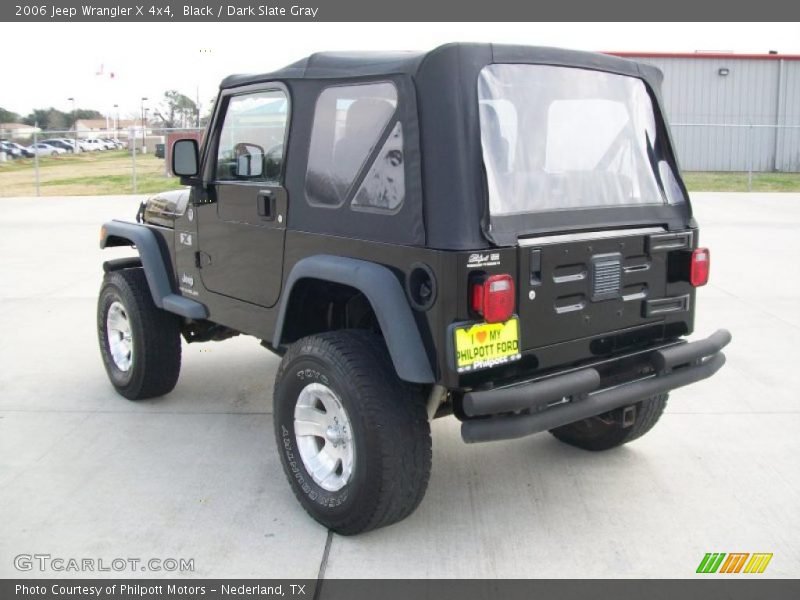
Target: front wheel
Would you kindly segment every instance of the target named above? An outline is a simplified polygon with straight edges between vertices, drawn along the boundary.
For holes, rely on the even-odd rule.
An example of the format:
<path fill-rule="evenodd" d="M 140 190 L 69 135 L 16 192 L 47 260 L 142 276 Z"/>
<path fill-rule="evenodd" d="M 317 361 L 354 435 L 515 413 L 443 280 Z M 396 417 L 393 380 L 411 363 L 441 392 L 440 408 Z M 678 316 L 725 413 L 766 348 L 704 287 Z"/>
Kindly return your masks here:
<path fill-rule="evenodd" d="M 602 451 L 617 447 L 635 440 L 651 430 L 662 415 L 669 396 L 665 393 L 645 399 L 635 404 L 551 430 L 552 435 L 562 442 L 588 451 Z"/>
<path fill-rule="evenodd" d="M 154 304 L 143 268 L 132 268 L 111 272 L 105 275 L 98 299 L 97 316 L 98 338 L 102 359 L 111 383 L 121 395 L 131 400 L 139 400 L 164 395 L 173 389 L 178 379 L 181 362 L 181 347 L 178 317 L 159 308 Z"/>
<path fill-rule="evenodd" d="M 422 391 L 403 382 L 397 377 L 382 338 L 366 331 L 344 330 L 307 337 L 296 342 L 284 356 L 277 374 L 274 395 L 274 425 L 279 454 L 290 485 L 303 508 L 317 521 L 337 533 L 351 535 L 392 524 L 411 514 L 420 503 L 426 490 L 431 466 L 431 437 Z"/>

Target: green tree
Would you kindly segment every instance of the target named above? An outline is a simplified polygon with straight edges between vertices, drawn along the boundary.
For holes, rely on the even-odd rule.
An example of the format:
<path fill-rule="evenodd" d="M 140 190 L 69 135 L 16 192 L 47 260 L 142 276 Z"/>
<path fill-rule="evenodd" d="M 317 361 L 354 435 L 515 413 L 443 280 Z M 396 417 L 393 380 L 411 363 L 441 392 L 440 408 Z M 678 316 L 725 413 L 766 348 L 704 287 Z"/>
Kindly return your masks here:
<path fill-rule="evenodd" d="M 76 109 L 75 114 L 76 119 L 102 119 L 106 117 L 99 111 L 91 109 Z M 66 114 L 70 117 L 70 125 L 72 121 L 72 112 Z"/>
<path fill-rule="evenodd" d="M 198 110 L 197 104 L 189 97 L 175 90 L 170 90 L 164 93 L 164 98 L 160 106 L 154 109 L 153 113 L 155 118 L 159 123 L 161 127 L 169 128 L 184 127 L 194 127 L 196 123 Z"/>
<path fill-rule="evenodd" d="M 207 126 L 211 119 L 213 115 L 213 111 L 217 100 L 217 95 L 214 95 L 209 101 L 205 108 L 204 114 L 200 117 L 200 126 L 203 127 Z"/>
<path fill-rule="evenodd" d="M 99 111 L 92 109 L 77 109 L 74 111 L 64 112 L 54 108 L 55 107 L 35 109 L 27 116 L 22 121 L 30 126 L 38 123 L 39 127 L 46 130 L 64 130 L 72 128 L 76 119 L 98 119 L 104 117 Z"/>
<path fill-rule="evenodd" d="M 35 109 L 23 119 L 23 122 L 29 125 L 36 125 L 43 129 L 65 129 L 71 122 L 66 114 L 52 107 L 46 108 Z"/>
<path fill-rule="evenodd" d="M 20 119 L 20 115 L 12 111 L 0 107 L 0 123 L 17 123 Z"/>

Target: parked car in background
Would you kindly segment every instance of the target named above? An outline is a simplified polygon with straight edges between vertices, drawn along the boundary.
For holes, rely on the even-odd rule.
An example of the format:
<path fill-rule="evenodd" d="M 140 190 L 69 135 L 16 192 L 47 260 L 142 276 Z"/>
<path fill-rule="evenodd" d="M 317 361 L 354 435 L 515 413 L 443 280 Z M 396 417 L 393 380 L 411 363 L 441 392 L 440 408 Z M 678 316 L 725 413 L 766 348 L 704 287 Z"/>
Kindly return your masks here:
<path fill-rule="evenodd" d="M 0 141 L 0 151 L 6 154 L 7 158 L 14 159 L 23 158 L 23 153 L 19 149 L 15 147 L 9 142 L 4 141 Z"/>
<path fill-rule="evenodd" d="M 57 156 L 61 154 L 66 154 L 67 151 L 62 148 L 57 147 L 43 142 L 38 143 L 30 146 L 27 148 L 32 152 L 40 156 Z"/>
<path fill-rule="evenodd" d="M 113 140 L 106 138 L 100 138 L 100 140 L 104 145 L 107 150 L 115 150 L 117 149 L 117 145 Z"/>
<path fill-rule="evenodd" d="M 126 146 L 126 144 L 117 138 L 112 138 L 111 141 L 115 144 L 118 149 L 124 149 Z"/>
<path fill-rule="evenodd" d="M 64 150 L 68 153 L 74 153 L 74 142 L 70 143 L 62 139 L 53 138 L 55 139 L 48 139 L 42 140 L 41 144 L 42 143 L 56 147 Z"/>
<path fill-rule="evenodd" d="M 80 144 L 76 144 L 76 140 L 73 138 L 57 138 L 61 141 L 66 144 L 71 148 L 73 152 L 78 153 L 84 151 Z"/>
<path fill-rule="evenodd" d="M 21 158 L 30 158 L 34 156 L 33 152 L 26 147 L 18 143 L 6 141 L 5 144 L 19 151 Z"/>
<path fill-rule="evenodd" d="M 106 146 L 100 139 L 96 138 L 86 138 L 88 139 L 82 140 L 82 144 L 87 151 L 101 151 L 106 150 Z"/>
<path fill-rule="evenodd" d="M 76 144 L 75 139 L 71 138 L 52 138 L 63 144 L 64 149 L 67 149 L 67 152 L 76 153 Z M 80 145 L 77 145 L 77 153 L 83 151 Z M 49 143 L 49 140 L 42 140 L 43 143 Z"/>

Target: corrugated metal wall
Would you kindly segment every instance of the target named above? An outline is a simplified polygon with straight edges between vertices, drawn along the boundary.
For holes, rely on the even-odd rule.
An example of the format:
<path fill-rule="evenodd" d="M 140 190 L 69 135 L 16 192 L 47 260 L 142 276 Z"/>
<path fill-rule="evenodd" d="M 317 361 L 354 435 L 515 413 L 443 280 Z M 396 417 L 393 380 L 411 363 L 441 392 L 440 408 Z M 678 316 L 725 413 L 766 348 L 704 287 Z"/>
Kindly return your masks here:
<path fill-rule="evenodd" d="M 650 63 L 660 68 L 665 75 L 663 94 L 682 169 L 702 171 L 800 171 L 800 129 L 780 128 L 787 125 L 800 126 L 800 60 L 741 59 L 733 56 L 728 58 L 635 57 L 638 61 Z M 728 69 L 728 75 L 720 75 L 720 69 Z"/>

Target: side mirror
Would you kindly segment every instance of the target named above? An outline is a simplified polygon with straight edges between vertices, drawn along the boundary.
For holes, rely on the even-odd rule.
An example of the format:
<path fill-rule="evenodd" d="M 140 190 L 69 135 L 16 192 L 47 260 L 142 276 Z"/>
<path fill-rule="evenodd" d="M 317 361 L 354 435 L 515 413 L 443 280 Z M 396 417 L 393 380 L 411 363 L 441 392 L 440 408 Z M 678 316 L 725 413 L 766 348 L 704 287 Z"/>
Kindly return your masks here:
<path fill-rule="evenodd" d="M 173 174 L 182 178 L 189 178 L 196 177 L 199 172 L 199 150 L 197 141 L 194 139 L 179 139 L 173 144 L 172 151 L 172 170 Z"/>
<path fill-rule="evenodd" d="M 244 143 L 240 143 L 235 146 L 234 150 L 236 159 L 235 170 L 235 175 L 237 178 L 248 179 L 261 177 L 263 173 L 264 151 L 259 145 Z"/>

